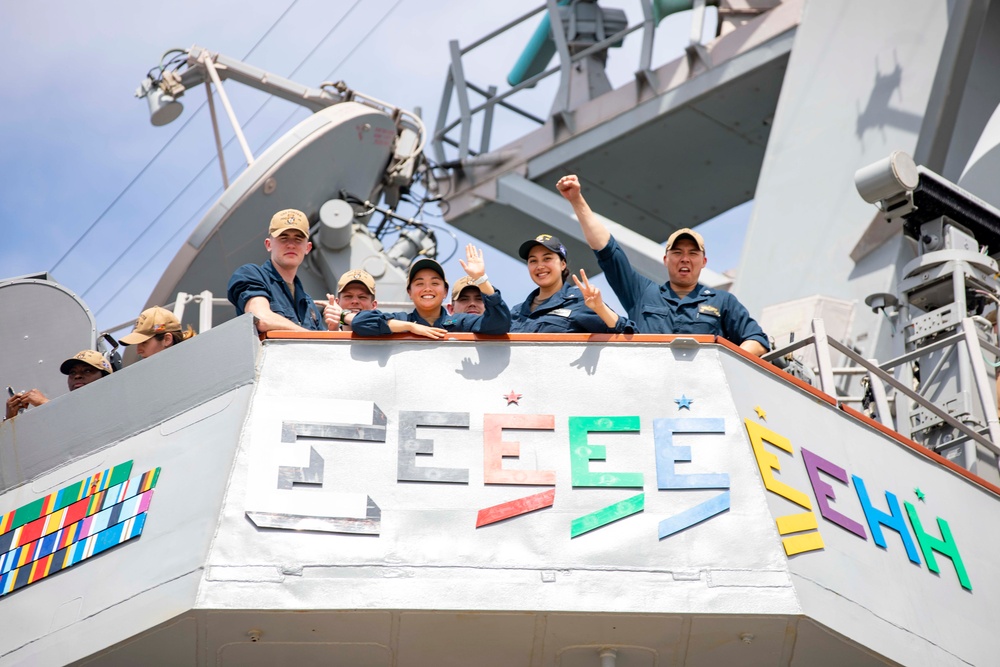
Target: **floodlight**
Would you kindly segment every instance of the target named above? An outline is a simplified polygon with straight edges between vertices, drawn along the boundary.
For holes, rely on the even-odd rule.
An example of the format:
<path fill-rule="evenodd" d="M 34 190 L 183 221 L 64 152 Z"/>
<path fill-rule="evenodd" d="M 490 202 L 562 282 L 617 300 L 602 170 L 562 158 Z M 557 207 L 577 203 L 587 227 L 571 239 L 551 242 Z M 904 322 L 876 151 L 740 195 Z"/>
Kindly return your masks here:
<path fill-rule="evenodd" d="M 134 96 L 141 98 L 146 98 L 149 106 L 151 123 L 155 126 L 162 126 L 168 124 L 177 118 L 183 112 L 183 105 L 177 100 L 175 96 L 165 92 L 160 86 L 160 82 L 155 81 L 149 75 L 142 81 Z"/>

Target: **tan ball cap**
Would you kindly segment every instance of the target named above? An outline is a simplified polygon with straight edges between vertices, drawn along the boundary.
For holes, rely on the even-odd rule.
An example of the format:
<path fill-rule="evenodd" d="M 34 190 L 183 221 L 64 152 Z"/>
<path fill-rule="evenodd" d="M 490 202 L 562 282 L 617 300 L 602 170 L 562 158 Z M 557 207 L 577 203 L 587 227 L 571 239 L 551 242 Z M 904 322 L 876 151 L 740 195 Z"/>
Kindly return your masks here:
<path fill-rule="evenodd" d="M 269 235 L 272 237 L 277 237 L 284 231 L 290 229 L 294 229 L 303 233 L 308 240 L 309 236 L 309 223 L 305 214 L 301 211 L 294 209 L 286 209 L 275 213 L 271 220 L 269 228 Z"/>
<path fill-rule="evenodd" d="M 683 228 L 677 230 L 670 235 L 665 246 L 665 250 L 670 250 L 678 239 L 686 236 L 694 240 L 698 247 L 703 252 L 705 252 L 705 246 L 703 237 L 697 232 L 689 228 Z"/>
<path fill-rule="evenodd" d="M 108 374 L 112 373 L 113 369 L 108 361 L 97 351 L 88 349 L 81 351 L 71 358 L 63 362 L 60 367 L 60 371 L 65 375 L 69 375 L 71 367 L 78 362 L 82 362 Z"/>
<path fill-rule="evenodd" d="M 464 288 L 472 287 L 478 290 L 480 288 L 473 284 L 473 279 L 468 276 L 463 276 L 457 280 L 452 291 L 452 301 L 456 301 Z"/>
<path fill-rule="evenodd" d="M 338 295 L 342 292 L 347 285 L 352 282 L 358 282 L 364 285 L 373 296 L 375 296 L 376 286 L 375 279 L 367 272 L 363 270 L 353 269 L 343 274 L 338 281 L 337 290 Z"/>
<path fill-rule="evenodd" d="M 181 324 L 171 311 L 161 307 L 156 306 L 142 312 L 136 322 L 133 332 L 121 338 L 120 342 L 126 345 L 139 344 L 158 334 L 169 332 L 181 332 Z"/>

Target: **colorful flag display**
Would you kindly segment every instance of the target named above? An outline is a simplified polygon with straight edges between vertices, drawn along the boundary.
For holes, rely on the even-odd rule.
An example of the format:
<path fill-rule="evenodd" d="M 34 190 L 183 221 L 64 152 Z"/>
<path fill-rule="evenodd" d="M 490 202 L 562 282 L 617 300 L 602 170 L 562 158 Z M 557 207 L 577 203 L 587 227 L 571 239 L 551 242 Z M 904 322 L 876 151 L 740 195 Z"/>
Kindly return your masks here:
<path fill-rule="evenodd" d="M 0 516 L 0 597 L 21 588 L 141 534 L 153 491 L 159 476 L 159 467 L 131 478 L 132 460 L 91 476 Z"/>

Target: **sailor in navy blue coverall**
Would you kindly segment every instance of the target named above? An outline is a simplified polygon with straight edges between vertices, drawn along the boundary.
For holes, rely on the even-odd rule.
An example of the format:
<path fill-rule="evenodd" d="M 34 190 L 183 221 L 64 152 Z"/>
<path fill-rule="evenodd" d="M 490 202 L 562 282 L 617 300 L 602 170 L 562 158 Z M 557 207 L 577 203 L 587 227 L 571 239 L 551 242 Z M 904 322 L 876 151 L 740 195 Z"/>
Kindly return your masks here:
<path fill-rule="evenodd" d="M 345 316 L 353 332 L 359 336 L 377 336 L 406 332 L 434 339 L 442 338 L 449 332 L 467 332 L 485 334 L 506 334 L 510 327 L 510 312 L 499 292 L 492 287 L 486 274 L 481 250 L 470 244 L 467 248 L 467 261 L 459 261 L 471 279 L 470 284 L 477 286 L 483 294 L 484 313 L 480 315 L 461 313 L 449 314 L 442 304 L 448 292 L 448 286 L 443 269 L 437 261 L 427 258 L 416 261 L 409 269 L 407 290 L 416 307 L 412 312 L 387 313 L 377 310 L 364 311 Z"/>
<path fill-rule="evenodd" d="M 608 230 L 597 218 L 583 198 L 577 176 L 570 175 L 561 178 L 556 187 L 572 205 L 588 243 L 594 251 L 610 285 L 641 333 L 679 333 L 719 335 L 755 355 L 761 356 L 769 349 L 769 342 L 765 334 L 743 305 L 731 294 L 706 287 L 697 281 L 707 261 L 703 240 L 700 234 L 690 229 L 677 230 L 668 238 L 664 260 L 670 278 L 666 284 L 660 285 L 635 271 L 625 254 Z"/>
<path fill-rule="evenodd" d="M 322 315 L 296 275 L 297 270 L 312 247 L 309 241 L 309 225 L 305 214 L 295 208 L 277 212 L 272 218 L 265 244 L 270 257 L 263 265 L 247 264 L 238 268 L 229 281 L 227 296 L 239 315 L 250 311 L 257 319 L 257 327 L 260 332 L 275 330 L 326 330 Z"/>
<path fill-rule="evenodd" d="M 582 283 L 573 275 L 575 284 L 568 282 L 569 271 L 567 267 L 565 247 L 559 239 L 546 233 L 524 242 L 520 247 L 519 254 L 526 261 L 531 279 L 538 287 L 529 294 L 526 300 L 512 309 L 511 333 L 635 333 L 636 329 L 633 323 L 615 313 L 604 304 L 596 287 L 592 287 L 581 270 Z M 586 294 L 596 297 L 594 310 L 587 304 Z"/>

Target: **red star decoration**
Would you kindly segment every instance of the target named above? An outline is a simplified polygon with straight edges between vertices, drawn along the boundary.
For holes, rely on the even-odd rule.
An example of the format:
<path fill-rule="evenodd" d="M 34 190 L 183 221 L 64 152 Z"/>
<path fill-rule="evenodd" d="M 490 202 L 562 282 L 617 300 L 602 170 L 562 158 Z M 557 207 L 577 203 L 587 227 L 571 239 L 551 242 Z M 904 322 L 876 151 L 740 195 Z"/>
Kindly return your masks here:
<path fill-rule="evenodd" d="M 513 390 L 509 394 L 502 396 L 507 402 L 507 406 L 514 404 L 519 405 L 519 401 L 522 395 L 517 393 Z"/>

